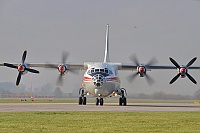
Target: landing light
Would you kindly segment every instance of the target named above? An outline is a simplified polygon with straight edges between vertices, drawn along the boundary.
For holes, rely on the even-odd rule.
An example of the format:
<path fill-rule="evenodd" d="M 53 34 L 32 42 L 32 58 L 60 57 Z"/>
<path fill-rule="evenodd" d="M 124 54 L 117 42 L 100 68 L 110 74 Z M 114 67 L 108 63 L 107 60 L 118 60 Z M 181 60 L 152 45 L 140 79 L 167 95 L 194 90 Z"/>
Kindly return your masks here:
<path fill-rule="evenodd" d="M 83 83 L 80 84 L 82 85 L 80 86 L 85 87 L 85 84 Z"/>
<path fill-rule="evenodd" d="M 113 92 L 113 96 L 117 96 L 118 95 L 117 92 Z"/>

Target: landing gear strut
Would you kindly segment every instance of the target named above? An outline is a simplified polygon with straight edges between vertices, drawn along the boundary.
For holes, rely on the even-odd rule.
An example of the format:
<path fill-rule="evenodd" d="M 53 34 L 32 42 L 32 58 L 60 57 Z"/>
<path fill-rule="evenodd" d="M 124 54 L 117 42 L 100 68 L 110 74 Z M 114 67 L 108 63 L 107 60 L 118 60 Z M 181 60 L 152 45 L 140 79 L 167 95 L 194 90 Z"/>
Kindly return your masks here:
<path fill-rule="evenodd" d="M 86 105 L 87 101 L 86 96 L 85 98 L 85 93 L 83 88 L 80 88 L 79 93 L 80 94 L 79 101 L 79 105 Z"/>
<path fill-rule="evenodd" d="M 122 106 L 126 106 L 127 105 L 127 101 L 125 96 L 126 90 L 123 88 L 121 88 L 121 92 L 119 100 L 119 105 Z M 126 95 L 127 95 L 127 94 L 126 93 Z"/>
<path fill-rule="evenodd" d="M 96 98 L 96 105 L 98 106 L 100 103 L 100 106 L 103 106 L 104 101 L 103 98 Z"/>

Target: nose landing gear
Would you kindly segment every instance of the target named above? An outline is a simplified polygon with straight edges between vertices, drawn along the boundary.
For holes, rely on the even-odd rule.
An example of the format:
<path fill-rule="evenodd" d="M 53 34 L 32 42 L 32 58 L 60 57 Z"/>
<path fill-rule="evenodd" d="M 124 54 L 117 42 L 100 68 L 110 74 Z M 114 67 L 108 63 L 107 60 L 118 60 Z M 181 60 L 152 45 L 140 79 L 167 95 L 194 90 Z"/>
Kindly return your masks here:
<path fill-rule="evenodd" d="M 103 106 L 104 101 L 103 98 L 96 98 L 96 105 L 98 106 L 100 103 L 100 106 Z"/>

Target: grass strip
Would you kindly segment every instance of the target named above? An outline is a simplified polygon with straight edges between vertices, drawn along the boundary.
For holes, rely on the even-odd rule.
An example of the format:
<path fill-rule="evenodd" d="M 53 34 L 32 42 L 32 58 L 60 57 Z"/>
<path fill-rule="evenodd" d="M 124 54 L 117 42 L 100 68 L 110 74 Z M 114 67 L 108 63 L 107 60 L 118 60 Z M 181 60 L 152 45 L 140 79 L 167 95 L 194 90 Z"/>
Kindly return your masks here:
<path fill-rule="evenodd" d="M 89 132 L 94 133 L 99 132 L 103 133 L 126 132 L 150 132 L 155 133 L 153 132 L 171 133 L 190 132 L 194 133 L 195 132 L 200 132 L 200 112 L 18 112 L 13 113 L 9 112 L 4 113 L 0 113 L 0 131 L 3 133 L 13 132 L 15 133 L 32 132 L 36 133 L 43 132 L 53 133 L 57 132 L 63 133 L 61 132 L 76 133 Z"/>

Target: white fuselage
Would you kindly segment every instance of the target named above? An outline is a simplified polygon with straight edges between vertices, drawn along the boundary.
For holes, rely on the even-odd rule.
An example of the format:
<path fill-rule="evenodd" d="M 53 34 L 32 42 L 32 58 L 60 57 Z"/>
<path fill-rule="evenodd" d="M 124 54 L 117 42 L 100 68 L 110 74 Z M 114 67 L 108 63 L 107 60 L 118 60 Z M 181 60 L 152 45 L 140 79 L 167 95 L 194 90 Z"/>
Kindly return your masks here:
<path fill-rule="evenodd" d="M 115 92 L 120 88 L 120 81 L 118 77 L 117 70 L 117 68 L 113 65 L 111 65 L 107 63 L 95 63 L 88 65 L 88 68 L 84 75 L 82 87 L 83 86 L 89 94 L 91 94 L 96 97 L 107 97 L 111 95 Z"/>

